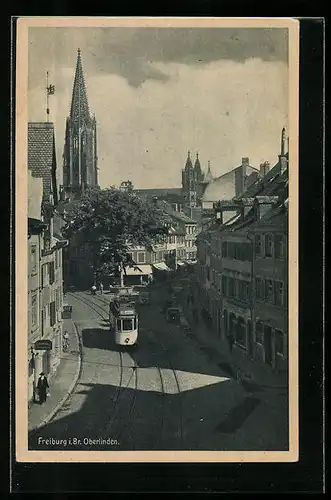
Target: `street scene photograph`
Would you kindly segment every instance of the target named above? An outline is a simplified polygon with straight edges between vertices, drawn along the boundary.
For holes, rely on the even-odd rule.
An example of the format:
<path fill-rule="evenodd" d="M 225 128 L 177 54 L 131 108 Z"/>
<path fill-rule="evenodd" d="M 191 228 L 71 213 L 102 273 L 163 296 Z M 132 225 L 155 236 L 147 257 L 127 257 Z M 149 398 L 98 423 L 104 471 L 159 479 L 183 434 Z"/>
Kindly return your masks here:
<path fill-rule="evenodd" d="M 297 140 L 291 105 L 292 42 L 297 44 L 290 20 L 267 21 L 208 22 L 156 22 L 100 25 L 48 24 L 28 25 L 25 52 L 27 103 L 23 127 L 26 131 L 25 162 L 27 198 L 27 250 L 25 331 L 15 334 L 22 356 L 15 358 L 21 373 L 18 417 L 25 414 L 27 451 L 43 452 L 70 452 L 70 461 L 83 452 L 170 452 L 164 460 L 174 461 L 178 452 L 293 452 L 297 447 L 291 398 L 299 384 L 291 368 L 297 357 L 296 304 L 290 302 L 291 274 L 297 272 L 289 227 L 294 228 L 296 204 L 291 195 L 298 165 L 295 155 Z"/>

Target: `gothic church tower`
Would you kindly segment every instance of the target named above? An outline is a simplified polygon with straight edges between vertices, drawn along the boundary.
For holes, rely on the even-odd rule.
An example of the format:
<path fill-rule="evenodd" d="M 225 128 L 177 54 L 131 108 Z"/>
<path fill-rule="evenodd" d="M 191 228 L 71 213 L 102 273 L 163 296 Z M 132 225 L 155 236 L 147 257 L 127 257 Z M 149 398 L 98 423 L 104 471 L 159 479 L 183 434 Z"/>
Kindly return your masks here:
<path fill-rule="evenodd" d="M 63 159 L 63 188 L 66 197 L 73 197 L 80 196 L 86 187 L 91 186 L 98 186 L 97 161 L 97 148 L 96 125 L 95 117 L 90 115 L 82 65 L 80 49 L 78 49 L 76 68 L 71 103 L 70 114 L 67 118 Z"/>

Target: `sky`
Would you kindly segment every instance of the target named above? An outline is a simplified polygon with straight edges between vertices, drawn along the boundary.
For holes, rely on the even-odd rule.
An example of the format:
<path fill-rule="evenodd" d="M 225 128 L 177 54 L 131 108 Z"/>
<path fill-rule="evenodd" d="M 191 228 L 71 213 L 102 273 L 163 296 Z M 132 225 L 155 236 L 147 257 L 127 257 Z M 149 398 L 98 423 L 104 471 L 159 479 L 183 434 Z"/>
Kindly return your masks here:
<path fill-rule="evenodd" d="M 50 120 L 55 123 L 59 183 L 62 183 L 62 159 L 66 118 L 69 112 L 78 48 L 80 48 L 90 110 L 96 116 L 97 124 L 99 182 L 101 187 L 119 185 L 121 181 L 130 179 L 136 188 L 181 187 L 181 170 L 185 165 L 188 149 L 194 159 L 198 151 L 202 167 L 206 168 L 209 160 L 214 177 L 221 175 L 240 165 L 242 157 L 249 157 L 251 165 L 258 168 L 261 161 L 276 163 L 280 148 L 281 129 L 288 126 L 288 31 L 281 28 L 40 28 L 29 27 L 28 121 L 46 121 L 46 71 L 50 72 L 48 82 L 55 85 L 55 95 L 50 97 Z"/>

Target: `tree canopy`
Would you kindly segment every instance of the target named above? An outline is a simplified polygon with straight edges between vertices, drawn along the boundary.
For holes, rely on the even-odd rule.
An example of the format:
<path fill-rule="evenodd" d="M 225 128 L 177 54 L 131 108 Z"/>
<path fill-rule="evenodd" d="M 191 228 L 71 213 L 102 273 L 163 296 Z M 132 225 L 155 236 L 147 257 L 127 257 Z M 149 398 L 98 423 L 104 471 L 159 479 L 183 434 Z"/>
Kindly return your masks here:
<path fill-rule="evenodd" d="M 62 231 L 64 236 L 69 239 L 75 238 L 78 245 L 89 249 L 94 270 L 98 272 L 111 273 L 120 266 L 124 267 L 137 265 L 132 260 L 129 253 L 131 248 L 138 246 L 142 246 L 149 250 L 167 234 L 168 217 L 152 202 L 144 201 L 130 191 L 112 188 L 104 189 L 89 188 L 80 199 L 70 204 L 70 208 L 66 212 L 66 224 Z"/>

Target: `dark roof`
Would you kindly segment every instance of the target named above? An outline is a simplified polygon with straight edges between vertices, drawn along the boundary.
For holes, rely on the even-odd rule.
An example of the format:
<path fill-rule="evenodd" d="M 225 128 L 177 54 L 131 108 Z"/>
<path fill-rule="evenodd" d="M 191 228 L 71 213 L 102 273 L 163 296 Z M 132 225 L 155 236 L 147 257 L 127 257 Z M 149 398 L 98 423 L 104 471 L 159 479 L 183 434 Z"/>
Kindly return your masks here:
<path fill-rule="evenodd" d="M 254 183 L 250 185 L 246 191 L 236 198 L 237 199 L 254 197 L 258 195 L 278 195 L 284 190 L 284 186 L 288 178 L 288 169 L 281 175 L 281 164 L 279 160 L 270 171 L 262 178 L 257 179 Z"/>
<path fill-rule="evenodd" d="M 179 195 L 183 194 L 181 188 L 148 188 L 146 189 L 134 189 L 134 193 L 138 196 L 155 197 L 159 196 L 174 195 Z"/>
<path fill-rule="evenodd" d="M 39 122 L 28 122 L 28 168 L 31 172 L 33 177 L 42 178 L 43 180 L 43 200 L 48 201 L 51 193 L 55 194 L 56 190 L 56 186 L 53 186 L 52 176 L 55 171 L 56 166 L 55 147 L 54 127 L 53 123 Z"/>
<path fill-rule="evenodd" d="M 189 217 L 185 214 L 183 212 L 179 212 L 173 209 L 171 205 L 165 201 L 163 200 L 158 200 L 157 203 L 158 207 L 163 210 L 169 215 L 173 218 L 184 223 L 189 224 L 196 224 L 196 221 Z"/>
<path fill-rule="evenodd" d="M 274 226 L 280 229 L 284 229 L 287 227 L 288 219 L 288 214 L 287 209 L 282 205 L 280 205 L 270 210 L 260 219 L 254 222 L 251 227 L 252 229 L 267 225 L 268 226 Z"/>

